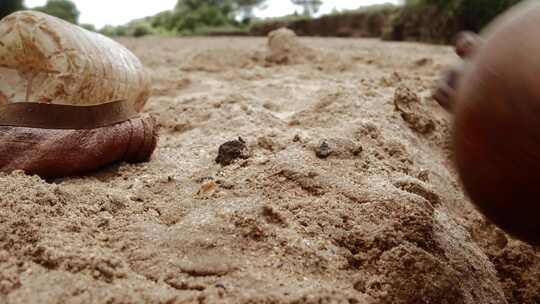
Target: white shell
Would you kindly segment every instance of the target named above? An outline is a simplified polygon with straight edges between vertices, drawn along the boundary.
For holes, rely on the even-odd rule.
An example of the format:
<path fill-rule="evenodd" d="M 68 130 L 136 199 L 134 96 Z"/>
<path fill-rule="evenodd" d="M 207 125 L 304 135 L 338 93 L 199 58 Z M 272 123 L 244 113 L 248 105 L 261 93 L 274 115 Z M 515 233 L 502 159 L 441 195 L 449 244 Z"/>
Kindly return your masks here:
<path fill-rule="evenodd" d="M 20 11 L 6 17 L 0 21 L 0 104 L 16 102 L 37 102 L 76 105 L 96 105 L 118 100 L 127 100 L 134 105 L 136 110 L 140 111 L 149 97 L 151 90 L 150 77 L 137 57 L 120 44 L 102 35 L 91 32 L 52 16 L 32 11 Z"/>

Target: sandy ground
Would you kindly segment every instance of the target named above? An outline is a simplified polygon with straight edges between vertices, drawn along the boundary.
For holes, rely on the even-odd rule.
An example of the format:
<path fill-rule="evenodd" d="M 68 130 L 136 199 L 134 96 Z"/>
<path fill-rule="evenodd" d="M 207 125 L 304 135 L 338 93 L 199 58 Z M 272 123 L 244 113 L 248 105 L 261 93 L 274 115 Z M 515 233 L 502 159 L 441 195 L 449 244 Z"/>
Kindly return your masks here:
<path fill-rule="evenodd" d="M 46 181 L 17 172 L 0 177 L 0 303 L 425 303 L 540 303 L 540 253 L 532 248 L 509 237 L 484 220 L 464 197 L 451 162 L 449 135 L 450 117 L 428 97 L 440 70 L 457 59 L 450 48 L 406 43 L 384 43 L 376 40 L 338 39 L 301 39 L 306 47 L 269 55 L 265 38 L 197 38 L 183 39 L 147 38 L 139 40 L 121 40 L 152 70 L 155 89 L 145 111 L 155 113 L 162 125 L 159 147 L 151 163 L 135 165 L 122 164 L 105 168 L 89 177 Z M 215 162 L 220 144 L 240 137 L 246 142 L 245 157 L 223 167 Z"/>

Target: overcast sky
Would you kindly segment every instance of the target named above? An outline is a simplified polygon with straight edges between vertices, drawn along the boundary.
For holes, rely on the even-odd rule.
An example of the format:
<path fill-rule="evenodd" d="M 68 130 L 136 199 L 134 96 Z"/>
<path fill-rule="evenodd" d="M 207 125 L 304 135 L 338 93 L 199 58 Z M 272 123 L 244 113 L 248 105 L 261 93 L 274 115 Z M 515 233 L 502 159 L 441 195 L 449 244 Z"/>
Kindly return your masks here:
<path fill-rule="evenodd" d="M 114 25 L 124 24 L 134 19 L 140 18 L 152 15 L 165 10 L 172 9 L 178 0 L 77 0 L 73 0 L 81 12 L 80 23 L 88 23 L 93 24 L 99 28 L 107 24 Z M 320 14 L 331 12 L 335 8 L 340 10 L 345 9 L 353 9 L 361 6 L 387 2 L 397 3 L 397 0 L 325 0 L 323 6 L 321 7 Z M 268 0 L 266 10 L 256 12 L 258 17 L 270 17 L 287 15 L 293 13 L 295 9 L 290 0 Z M 26 7 L 30 7 L 44 5 L 47 0 L 25 0 Z"/>

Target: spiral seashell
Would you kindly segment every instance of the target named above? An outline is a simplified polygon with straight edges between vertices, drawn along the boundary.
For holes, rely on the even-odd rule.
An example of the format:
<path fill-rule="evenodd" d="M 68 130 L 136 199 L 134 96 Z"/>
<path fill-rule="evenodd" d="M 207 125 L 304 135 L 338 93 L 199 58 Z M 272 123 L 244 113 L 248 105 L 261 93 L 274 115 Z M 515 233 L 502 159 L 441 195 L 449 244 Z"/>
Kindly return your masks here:
<path fill-rule="evenodd" d="M 0 104 L 19 102 L 34 102 L 86 106 L 106 103 L 119 100 L 125 100 L 134 106 L 135 110 L 140 111 L 146 102 L 151 92 L 150 77 L 137 57 L 120 44 L 104 36 L 89 31 L 60 19 L 36 11 L 20 11 L 6 17 L 0 21 Z"/>
<path fill-rule="evenodd" d="M 0 21 L 0 172 L 20 170 L 46 178 L 51 178 L 85 174 L 112 163 L 121 161 L 132 162 L 148 161 L 156 147 L 158 135 L 158 124 L 153 117 L 139 114 L 151 93 L 150 77 L 137 57 L 124 47 L 110 39 L 40 12 L 21 11 L 6 17 Z"/>

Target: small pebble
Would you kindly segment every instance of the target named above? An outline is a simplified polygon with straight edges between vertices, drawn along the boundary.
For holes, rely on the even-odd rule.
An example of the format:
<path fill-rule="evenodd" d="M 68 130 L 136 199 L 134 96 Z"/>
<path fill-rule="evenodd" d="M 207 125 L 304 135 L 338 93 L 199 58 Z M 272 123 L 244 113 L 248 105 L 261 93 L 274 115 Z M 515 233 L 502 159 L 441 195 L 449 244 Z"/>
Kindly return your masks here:
<path fill-rule="evenodd" d="M 206 195 L 214 191 L 217 187 L 217 183 L 212 180 L 211 180 L 207 182 L 203 184 L 202 184 L 197 194 L 200 195 Z"/>
<path fill-rule="evenodd" d="M 217 288 L 226 289 L 225 285 L 222 283 L 218 283 L 214 286 Z"/>
<path fill-rule="evenodd" d="M 316 150 L 316 156 L 323 159 L 328 157 L 332 153 L 332 149 L 331 148 L 326 141 L 323 141 L 320 145 Z"/>
<path fill-rule="evenodd" d="M 357 146 L 352 152 L 354 156 L 356 156 L 360 155 L 363 151 L 363 147 L 361 146 Z"/>
<path fill-rule="evenodd" d="M 246 159 L 250 156 L 248 156 L 246 142 L 240 137 L 236 140 L 226 142 L 219 147 L 218 155 L 215 161 L 223 166 L 230 165 L 234 160 L 239 159 Z"/>

